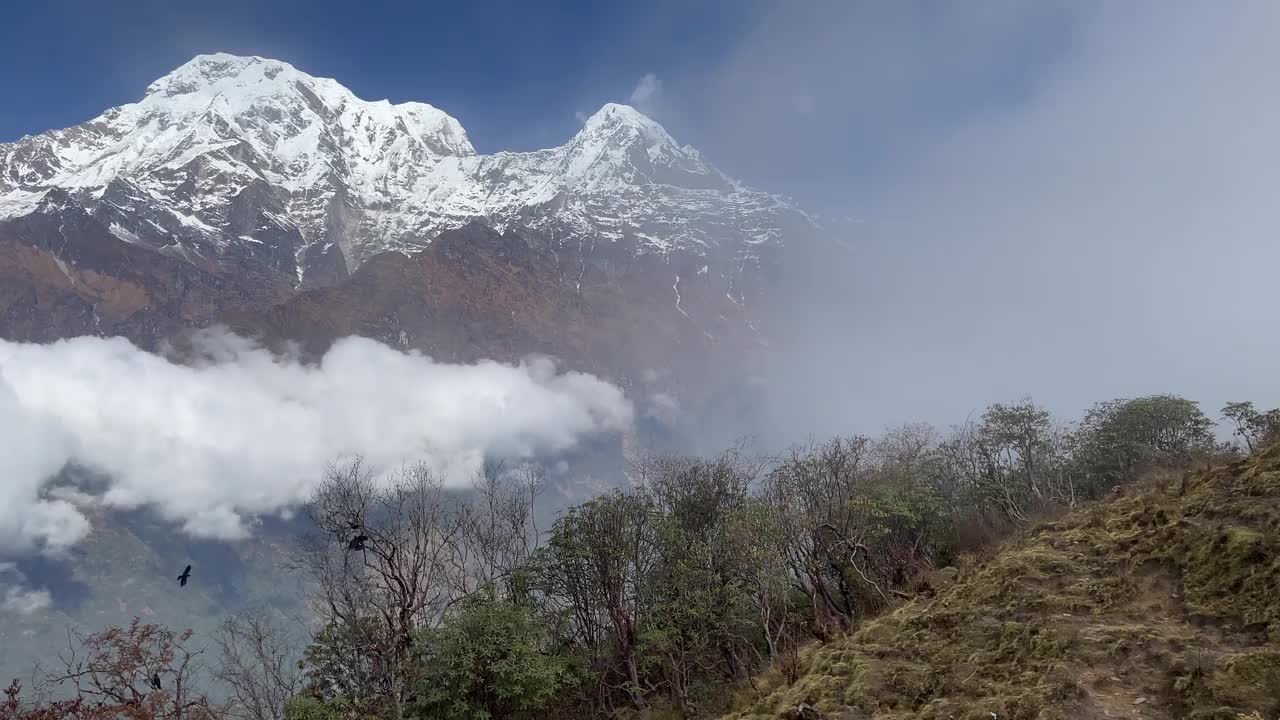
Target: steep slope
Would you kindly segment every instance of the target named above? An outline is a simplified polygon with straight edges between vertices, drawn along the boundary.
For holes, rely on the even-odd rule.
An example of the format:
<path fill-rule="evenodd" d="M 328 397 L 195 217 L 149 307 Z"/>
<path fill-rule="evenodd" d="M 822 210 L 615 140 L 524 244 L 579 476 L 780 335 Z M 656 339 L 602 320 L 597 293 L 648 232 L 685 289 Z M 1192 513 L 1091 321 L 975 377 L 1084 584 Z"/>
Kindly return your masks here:
<path fill-rule="evenodd" d="M 304 292 L 267 311 L 230 311 L 219 316 L 219 321 L 244 334 L 296 341 L 307 351 L 322 352 L 333 339 L 354 334 L 378 339 L 394 347 L 411 348 L 450 362 L 472 362 L 484 358 L 515 360 L 529 353 L 551 354 L 578 368 L 610 376 L 624 383 L 650 369 L 660 369 L 686 380 L 707 376 L 759 342 L 744 310 L 695 274 L 682 282 L 679 297 L 674 297 L 661 263 L 637 262 L 629 272 L 608 277 L 603 269 L 588 266 L 574 285 L 564 283 L 555 257 L 511 232 L 499 233 L 477 222 L 443 234 L 428 249 L 407 257 L 392 252 L 373 257 L 342 285 Z"/>
<path fill-rule="evenodd" d="M 0 145 L 0 220 L 31 213 L 52 189 L 63 189 L 118 237 L 205 266 L 250 261 L 297 285 L 332 285 L 379 253 L 420 251 L 441 232 L 478 219 L 500 231 L 515 230 L 558 251 L 569 266 L 584 266 L 586 257 L 619 260 L 641 254 L 696 256 L 739 302 L 746 296 L 741 277 L 787 238 L 813 232 L 813 225 L 803 213 L 776 197 L 742 187 L 713 168 L 692 147 L 678 145 L 657 123 L 626 105 L 605 105 L 565 146 L 528 153 L 477 154 L 457 120 L 428 104 L 363 101 L 334 80 L 312 77 L 280 61 L 220 54 L 199 56 L 151 85 L 141 101 L 115 108 L 84 124 Z"/>
<path fill-rule="evenodd" d="M 390 251 L 374 257 L 347 280 L 335 286 L 297 292 L 278 279 L 254 274 L 253 265 L 237 273 L 219 274 L 120 240 L 69 196 L 51 192 L 37 212 L 0 224 L 0 336 L 14 341 L 45 342 L 77 335 L 122 336 L 149 350 L 180 339 L 189 330 L 220 324 L 267 341 L 298 340 L 305 350 L 320 354 L 336 339 L 350 335 L 369 336 L 401 349 L 414 349 L 446 361 L 471 362 L 484 358 L 514 361 L 532 352 L 555 356 L 573 366 L 622 381 L 659 371 L 673 381 L 697 386 L 713 375 L 736 376 L 744 352 L 762 343 L 749 313 L 702 273 L 690 272 L 674 285 L 668 262 L 644 257 L 624 269 L 597 263 L 585 265 L 569 284 L 555 255 L 510 231 L 501 234 L 478 222 L 445 232 L 429 248 L 409 256 Z"/>
<path fill-rule="evenodd" d="M 1243 462 L 1174 479 L 1155 489 L 1083 507 L 1059 521 L 1040 525 L 981 565 L 940 574 L 937 593 L 869 623 L 852 637 L 811 649 L 804 658 L 804 675 L 794 686 L 766 687 L 734 718 L 954 718 L 998 720 L 1069 718 L 1272 718 L 1280 711 L 1280 520 L 1280 445 Z"/>
<path fill-rule="evenodd" d="M 283 301 L 293 292 L 287 284 L 251 264 L 237 268 L 236 272 L 218 273 L 119 239 L 84 207 L 60 189 L 48 192 L 34 211 L 22 217 L 0 223 L 0 337 L 13 340 L 44 342 L 77 335 L 126 336 L 144 348 L 155 349 L 162 341 L 193 327 L 200 327 L 233 308 L 266 308 Z"/>

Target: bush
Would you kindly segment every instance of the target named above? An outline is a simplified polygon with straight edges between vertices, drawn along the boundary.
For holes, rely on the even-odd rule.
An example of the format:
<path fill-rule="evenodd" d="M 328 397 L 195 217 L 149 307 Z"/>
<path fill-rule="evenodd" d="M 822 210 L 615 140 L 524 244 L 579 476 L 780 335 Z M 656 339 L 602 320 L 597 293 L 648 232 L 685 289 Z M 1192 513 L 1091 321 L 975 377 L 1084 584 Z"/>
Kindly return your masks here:
<path fill-rule="evenodd" d="M 1118 484 L 1132 480 L 1143 470 L 1158 464 L 1180 465 L 1213 449 L 1212 422 L 1200 410 L 1197 403 L 1174 395 L 1155 395 L 1133 399 L 1119 399 L 1097 404 L 1087 412 L 1079 430 L 1076 459 L 1090 491 L 1095 495 Z"/>
<path fill-rule="evenodd" d="M 576 674 L 569 657 L 550 649 L 547 629 L 527 606 L 483 595 L 462 602 L 439 629 L 421 632 L 417 642 L 417 665 L 422 671 L 414 708 L 419 716 L 452 720 L 487 720 L 491 718 L 529 718 L 547 706 L 564 690 L 576 682 Z"/>

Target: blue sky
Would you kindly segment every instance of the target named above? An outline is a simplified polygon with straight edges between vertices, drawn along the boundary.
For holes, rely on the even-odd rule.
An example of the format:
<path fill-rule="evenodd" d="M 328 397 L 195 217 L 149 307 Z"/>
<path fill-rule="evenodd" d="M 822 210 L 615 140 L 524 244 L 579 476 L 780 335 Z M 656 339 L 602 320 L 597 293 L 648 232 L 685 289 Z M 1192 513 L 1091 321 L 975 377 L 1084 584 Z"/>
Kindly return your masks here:
<path fill-rule="evenodd" d="M 281 58 L 314 75 L 334 77 L 364 98 L 430 102 L 458 117 L 481 152 L 559 145 L 576 130 L 578 113 L 590 113 L 607 101 L 628 101 L 643 77 L 652 76 L 658 89 L 648 109 L 680 140 L 697 146 L 723 169 L 765 189 L 790 194 L 819 209 L 844 204 L 845 193 L 884 182 L 913 151 L 919 138 L 968 115 L 1022 97 L 1072 39 L 1072 18 L 1055 4 L 1007 12 L 956 13 L 943 3 L 914 0 L 892 3 L 833 0 L 646 0 L 642 2 L 479 0 L 472 2 L 241 0 L 195 3 L 166 0 L 56 0 L 8 7 L 0 36 L 0 141 L 84 121 L 109 107 L 138 99 L 148 83 L 198 53 L 221 51 Z"/>
<path fill-rule="evenodd" d="M 663 77 L 717 62 L 749 26 L 757 7 L 751 0 L 709 0 L 695 3 L 661 0 L 633 3 L 568 0 L 535 3 L 507 0 L 436 3 L 242 0 L 196 3 L 150 0 L 86 1 L 58 0 L 46 3 L 24 2 L 7 8 L 0 32 L 0 85 L 7 100 L 0 108 L 0 141 L 86 120 L 105 108 L 138 98 L 148 83 L 198 53 L 221 51 L 281 58 L 314 75 L 335 77 L 365 99 L 418 100 L 438 105 L 461 119 L 482 151 L 537 148 L 561 142 L 576 126 L 575 111 L 591 111 L 607 100 L 625 100 L 635 83 L 648 72 Z"/>

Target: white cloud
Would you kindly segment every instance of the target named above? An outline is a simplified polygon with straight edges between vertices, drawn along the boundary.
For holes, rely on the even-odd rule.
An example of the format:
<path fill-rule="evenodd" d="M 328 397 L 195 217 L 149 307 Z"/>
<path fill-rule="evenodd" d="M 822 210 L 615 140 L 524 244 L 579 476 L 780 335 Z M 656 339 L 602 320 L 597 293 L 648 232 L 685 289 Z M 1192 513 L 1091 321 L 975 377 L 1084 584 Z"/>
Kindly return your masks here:
<path fill-rule="evenodd" d="M 123 339 L 80 338 L 43 345 L 0 342 L 0 436 L 7 446 L 4 482 L 0 482 L 0 551 L 66 547 L 84 536 L 90 525 L 77 506 L 86 503 L 83 493 L 54 492 L 47 480 L 70 461 L 109 476 L 98 501 L 113 508 L 151 507 L 197 536 L 224 538 L 243 536 L 245 516 L 281 511 L 305 499 L 326 463 L 343 454 L 360 453 L 381 469 L 420 459 L 442 469 L 452 481 L 464 480 L 486 455 L 528 457 L 568 450 L 586 435 L 623 430 L 631 421 L 632 409 L 620 389 L 589 374 L 558 371 L 551 359 L 531 359 L 514 366 L 484 360 L 472 365 L 449 365 L 360 338 L 342 339 L 315 365 L 277 356 L 234 336 L 211 332 L 199 338 L 200 361 L 185 366 L 140 350 Z"/>
<path fill-rule="evenodd" d="M 679 403 L 675 397 L 669 393 L 665 392 L 659 392 L 651 394 L 649 398 L 651 407 L 647 410 L 647 414 L 653 417 L 671 419 L 680 413 L 680 407 Z"/>
<path fill-rule="evenodd" d="M 47 590 L 30 588 L 27 584 L 27 577 L 12 563 L 0 563 L 0 611 L 27 615 L 49 607 L 52 603 L 51 595 Z"/>
<path fill-rule="evenodd" d="M 653 73 L 647 73 L 640 79 L 630 95 L 629 100 L 630 104 L 638 110 L 648 115 L 655 115 L 662 91 L 662 81 Z"/>
<path fill-rule="evenodd" d="M 590 117 L 588 113 L 581 111 L 575 112 L 575 117 L 580 124 L 585 124 Z"/>

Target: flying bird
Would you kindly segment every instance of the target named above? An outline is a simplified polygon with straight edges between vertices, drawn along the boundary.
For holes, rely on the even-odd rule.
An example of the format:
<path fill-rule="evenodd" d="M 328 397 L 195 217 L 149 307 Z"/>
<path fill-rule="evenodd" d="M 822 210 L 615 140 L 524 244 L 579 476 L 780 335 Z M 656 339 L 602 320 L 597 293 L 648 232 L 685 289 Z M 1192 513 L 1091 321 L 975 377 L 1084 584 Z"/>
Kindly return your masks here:
<path fill-rule="evenodd" d="M 181 587 L 185 587 L 189 578 L 190 578 L 192 566 L 188 564 L 180 576 L 176 577 Z"/>
<path fill-rule="evenodd" d="M 349 551 L 361 550 L 361 551 L 365 549 L 364 543 L 369 539 L 367 535 L 359 534 L 352 538 L 349 542 L 347 548 Z"/>

